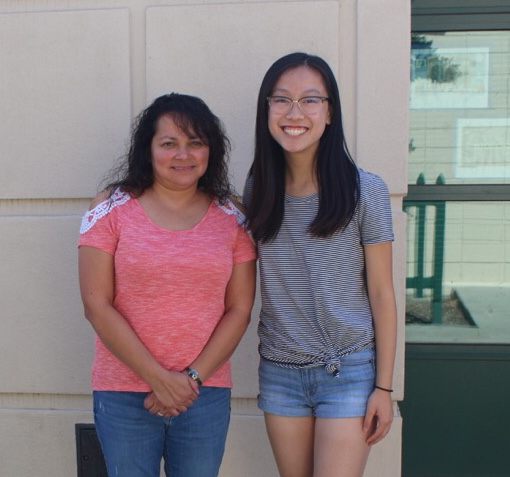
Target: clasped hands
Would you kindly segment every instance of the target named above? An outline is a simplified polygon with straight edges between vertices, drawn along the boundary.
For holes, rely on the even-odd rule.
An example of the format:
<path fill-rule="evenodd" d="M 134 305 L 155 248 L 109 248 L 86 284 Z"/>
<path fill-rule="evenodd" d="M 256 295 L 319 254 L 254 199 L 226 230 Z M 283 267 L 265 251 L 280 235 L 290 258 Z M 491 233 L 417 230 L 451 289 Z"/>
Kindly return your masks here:
<path fill-rule="evenodd" d="M 173 417 L 187 411 L 188 408 L 193 405 L 194 401 L 198 398 L 199 392 L 198 384 L 190 379 L 186 372 L 168 371 L 165 380 L 153 388 L 153 391 L 148 394 L 144 401 L 144 406 L 150 413 L 166 417 Z"/>

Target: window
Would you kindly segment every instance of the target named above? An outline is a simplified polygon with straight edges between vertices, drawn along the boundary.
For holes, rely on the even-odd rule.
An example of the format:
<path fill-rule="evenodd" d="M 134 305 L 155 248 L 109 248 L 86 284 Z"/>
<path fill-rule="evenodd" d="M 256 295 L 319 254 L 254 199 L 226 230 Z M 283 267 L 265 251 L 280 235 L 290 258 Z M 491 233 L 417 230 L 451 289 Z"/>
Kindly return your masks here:
<path fill-rule="evenodd" d="M 480 8 L 480 2 L 433 0 L 413 1 L 413 20 L 412 29 L 409 164 L 409 193 L 404 203 L 408 218 L 408 250 L 406 332 L 408 342 L 510 343 L 510 201 L 510 1 L 488 1 Z"/>

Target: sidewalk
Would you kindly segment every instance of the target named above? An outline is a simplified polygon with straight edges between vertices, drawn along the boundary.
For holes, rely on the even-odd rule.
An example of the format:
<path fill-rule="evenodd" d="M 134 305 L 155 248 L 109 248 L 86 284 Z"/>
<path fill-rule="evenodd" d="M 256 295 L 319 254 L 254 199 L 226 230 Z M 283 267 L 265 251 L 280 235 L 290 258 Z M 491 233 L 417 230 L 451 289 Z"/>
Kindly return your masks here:
<path fill-rule="evenodd" d="M 510 344 L 510 287 L 467 287 L 457 287 L 454 291 L 465 309 L 472 319 L 476 326 L 406 324 L 406 341 L 413 343 L 456 343 L 491 344 Z"/>

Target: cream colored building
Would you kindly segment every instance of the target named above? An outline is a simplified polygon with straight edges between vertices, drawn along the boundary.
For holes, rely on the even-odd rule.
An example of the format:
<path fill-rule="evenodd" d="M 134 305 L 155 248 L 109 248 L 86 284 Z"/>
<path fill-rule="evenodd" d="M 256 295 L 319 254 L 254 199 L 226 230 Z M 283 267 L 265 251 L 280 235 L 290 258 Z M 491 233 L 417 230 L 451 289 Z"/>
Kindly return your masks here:
<path fill-rule="evenodd" d="M 359 165 L 385 178 L 392 194 L 395 230 L 395 282 L 398 300 L 400 330 L 394 399 L 403 400 L 403 368 L 405 289 L 405 218 L 401 210 L 407 184 L 410 0 L 245 1 L 241 0 L 0 0 L 0 321 L 0 473 L 2 477 L 69 477 L 77 475 L 75 423 L 92 423 L 89 376 L 93 352 L 93 332 L 83 316 L 77 280 L 77 239 L 80 220 L 105 173 L 125 150 L 132 118 L 158 95 L 173 91 L 201 96 L 224 121 L 233 143 L 231 169 L 236 187 L 241 190 L 252 156 L 256 97 L 263 74 L 275 59 L 289 52 L 301 50 L 323 56 L 335 70 L 340 83 L 349 145 Z M 260 411 L 256 408 L 257 380 L 257 304 L 252 324 L 234 358 L 235 382 L 232 421 L 221 477 L 277 476 Z M 398 413 L 390 435 L 371 452 L 367 477 L 396 477 L 400 476 L 401 422 Z"/>

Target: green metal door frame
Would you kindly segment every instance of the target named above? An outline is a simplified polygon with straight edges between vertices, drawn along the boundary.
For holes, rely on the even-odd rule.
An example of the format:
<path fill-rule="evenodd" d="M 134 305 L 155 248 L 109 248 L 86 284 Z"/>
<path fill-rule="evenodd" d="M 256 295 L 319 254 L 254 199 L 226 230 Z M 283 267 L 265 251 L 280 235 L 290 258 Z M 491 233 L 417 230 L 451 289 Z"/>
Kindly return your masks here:
<path fill-rule="evenodd" d="M 510 455 L 503 444 L 508 441 L 507 430 L 510 426 L 510 414 L 506 411 L 510 384 L 510 345 L 480 345 L 424 343 L 406 343 L 405 401 L 400 404 L 403 420 L 403 477 L 507 477 L 510 473 Z M 510 0 L 412 0 L 412 32 L 421 34 L 450 31 L 510 31 Z M 408 194 L 404 201 L 404 207 L 422 204 L 473 201 L 510 201 L 510 184 L 414 184 L 408 186 Z"/>

